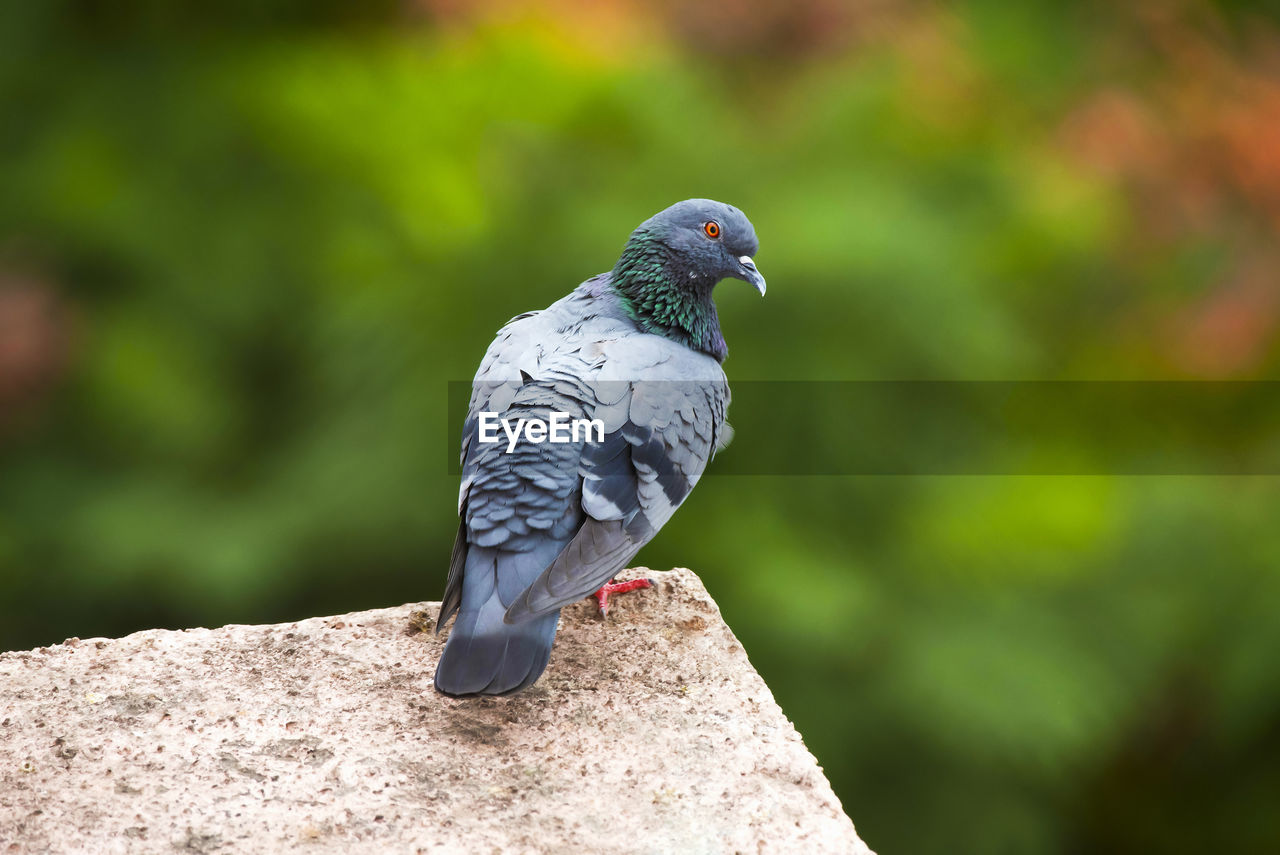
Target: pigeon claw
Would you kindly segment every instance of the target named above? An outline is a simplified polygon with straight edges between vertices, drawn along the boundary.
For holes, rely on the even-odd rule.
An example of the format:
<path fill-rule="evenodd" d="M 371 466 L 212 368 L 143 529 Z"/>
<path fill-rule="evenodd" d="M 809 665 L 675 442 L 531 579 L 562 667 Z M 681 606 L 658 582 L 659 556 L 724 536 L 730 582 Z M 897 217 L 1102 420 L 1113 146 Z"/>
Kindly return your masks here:
<path fill-rule="evenodd" d="M 601 618 L 607 617 L 610 606 L 609 598 L 613 595 L 654 587 L 654 581 L 646 577 L 622 582 L 608 582 L 592 595 L 597 601 Z"/>

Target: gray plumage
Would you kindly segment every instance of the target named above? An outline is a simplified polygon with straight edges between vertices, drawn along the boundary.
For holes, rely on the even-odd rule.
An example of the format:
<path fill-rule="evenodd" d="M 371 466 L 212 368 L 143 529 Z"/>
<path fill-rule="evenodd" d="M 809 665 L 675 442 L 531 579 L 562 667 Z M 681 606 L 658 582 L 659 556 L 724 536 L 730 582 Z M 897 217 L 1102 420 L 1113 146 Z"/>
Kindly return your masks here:
<path fill-rule="evenodd" d="M 725 351 L 710 293 L 716 282 L 728 276 L 745 279 L 764 293 L 764 282 L 749 257 L 757 250 L 754 230 L 738 209 L 708 200 L 688 200 L 665 210 L 636 229 L 613 271 L 589 279 L 547 309 L 516 316 L 501 329 L 477 371 L 463 437 L 459 527 L 437 630 L 456 612 L 457 618 L 436 671 L 435 687 L 449 695 L 502 694 L 526 688 L 541 675 L 549 658 L 561 607 L 595 592 L 623 568 L 668 520 L 699 479 L 717 447 L 727 441 L 729 390 L 721 364 Z M 507 419 L 548 419 L 553 411 L 603 422 L 604 441 L 582 435 L 577 443 L 520 442 L 509 452 L 505 434 L 498 443 L 479 442 L 480 413 L 496 413 Z"/>

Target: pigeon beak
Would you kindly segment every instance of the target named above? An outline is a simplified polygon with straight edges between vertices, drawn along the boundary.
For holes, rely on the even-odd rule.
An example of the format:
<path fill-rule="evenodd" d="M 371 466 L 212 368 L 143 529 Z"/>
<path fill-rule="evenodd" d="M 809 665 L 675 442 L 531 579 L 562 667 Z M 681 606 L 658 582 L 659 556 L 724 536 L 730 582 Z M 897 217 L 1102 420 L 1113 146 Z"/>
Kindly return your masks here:
<path fill-rule="evenodd" d="M 766 283 L 764 278 L 757 269 L 753 260 L 750 256 L 740 256 L 738 260 L 740 267 L 739 278 L 755 286 L 762 297 L 766 292 Z"/>

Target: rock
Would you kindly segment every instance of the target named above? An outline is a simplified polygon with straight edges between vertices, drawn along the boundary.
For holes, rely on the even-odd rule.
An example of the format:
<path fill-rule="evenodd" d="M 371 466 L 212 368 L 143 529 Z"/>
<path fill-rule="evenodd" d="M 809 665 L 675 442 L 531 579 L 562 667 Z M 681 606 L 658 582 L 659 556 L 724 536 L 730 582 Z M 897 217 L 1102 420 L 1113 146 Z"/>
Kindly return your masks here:
<path fill-rule="evenodd" d="M 444 639 L 431 633 L 439 604 L 418 604 L 269 626 L 139 632 L 120 639 L 72 639 L 54 647 L 0 654 L 0 853 L 125 852 L 371 852 L 868 853 L 819 768 L 691 570 L 628 572 L 621 577 L 655 576 L 657 588 L 618 597 L 604 622 L 587 601 L 565 609 L 550 667 L 535 687 L 507 698 L 451 699 L 434 692 L 431 677 Z"/>

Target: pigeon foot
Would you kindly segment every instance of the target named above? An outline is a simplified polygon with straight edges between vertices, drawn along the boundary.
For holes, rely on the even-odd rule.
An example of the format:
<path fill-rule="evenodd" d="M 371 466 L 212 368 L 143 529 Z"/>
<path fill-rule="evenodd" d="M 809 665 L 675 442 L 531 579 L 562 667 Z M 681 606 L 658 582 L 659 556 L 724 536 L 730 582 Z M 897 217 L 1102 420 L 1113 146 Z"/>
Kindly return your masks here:
<path fill-rule="evenodd" d="M 646 578 L 642 578 L 621 582 L 608 582 L 592 595 L 598 602 L 599 611 L 602 618 L 607 616 L 610 606 L 609 599 L 611 595 L 625 593 L 641 589 L 652 588 L 654 584 L 653 580 Z"/>

